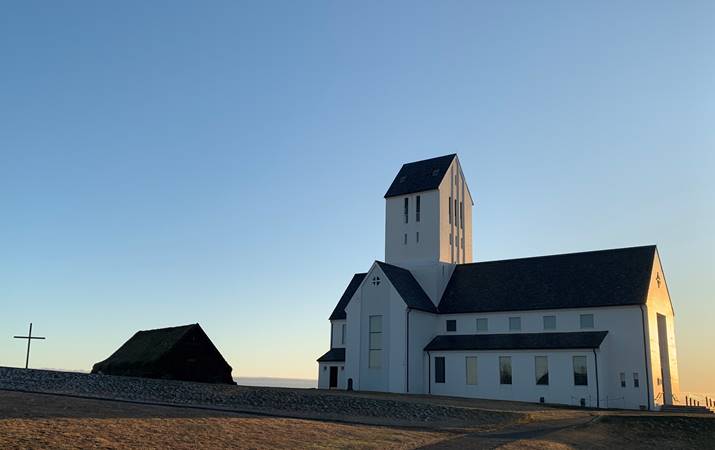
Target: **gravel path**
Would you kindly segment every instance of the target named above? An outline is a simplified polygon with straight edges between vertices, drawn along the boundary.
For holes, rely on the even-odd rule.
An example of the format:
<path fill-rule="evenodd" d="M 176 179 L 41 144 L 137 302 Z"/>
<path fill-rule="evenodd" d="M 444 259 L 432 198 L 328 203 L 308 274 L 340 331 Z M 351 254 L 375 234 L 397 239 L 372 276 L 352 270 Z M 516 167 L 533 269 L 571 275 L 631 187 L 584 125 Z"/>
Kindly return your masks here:
<path fill-rule="evenodd" d="M 236 386 L 77 373 L 39 370 L 30 370 L 0 367 L 0 389 L 50 393 L 128 401 L 215 408 L 235 411 L 260 413 L 283 416 L 391 425 L 449 428 L 492 429 L 520 421 L 525 417 L 519 413 L 504 411 L 490 411 L 472 407 L 432 404 L 422 401 L 410 401 L 409 397 L 383 398 L 377 395 L 342 394 L 319 390 Z"/>

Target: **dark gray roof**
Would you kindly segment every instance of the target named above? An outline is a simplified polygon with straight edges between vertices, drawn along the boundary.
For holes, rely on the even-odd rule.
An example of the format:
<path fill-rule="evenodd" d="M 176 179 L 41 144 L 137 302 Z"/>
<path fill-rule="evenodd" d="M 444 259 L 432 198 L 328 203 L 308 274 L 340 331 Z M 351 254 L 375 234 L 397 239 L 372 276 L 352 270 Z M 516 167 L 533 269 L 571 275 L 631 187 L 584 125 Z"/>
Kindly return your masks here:
<path fill-rule="evenodd" d="M 389 264 L 378 261 L 376 263 L 385 274 L 391 283 L 399 293 L 405 303 L 411 308 L 424 311 L 436 313 L 437 309 L 409 270 L 405 269 Z"/>
<path fill-rule="evenodd" d="M 437 189 L 448 169 L 456 154 L 451 154 L 443 156 L 405 164 L 401 168 L 385 195 L 385 198 L 417 192 Z"/>
<path fill-rule="evenodd" d="M 457 265 L 440 301 L 439 312 L 447 314 L 456 313 L 595 307 L 645 304 L 650 277 L 656 252 L 656 246 L 646 246 L 497 261 Z"/>
<path fill-rule="evenodd" d="M 499 334 L 457 335 L 438 335 L 423 349 L 427 351 L 468 350 L 538 350 L 561 349 L 589 349 L 598 348 L 607 334 L 607 331 L 594 331 L 590 332 L 527 333 Z"/>
<path fill-rule="evenodd" d="M 319 362 L 336 362 L 345 361 L 345 348 L 333 348 L 316 360 Z"/>
<path fill-rule="evenodd" d="M 328 320 L 342 320 L 346 319 L 345 308 L 366 275 L 366 273 L 359 273 L 354 275 L 333 311 Z"/>

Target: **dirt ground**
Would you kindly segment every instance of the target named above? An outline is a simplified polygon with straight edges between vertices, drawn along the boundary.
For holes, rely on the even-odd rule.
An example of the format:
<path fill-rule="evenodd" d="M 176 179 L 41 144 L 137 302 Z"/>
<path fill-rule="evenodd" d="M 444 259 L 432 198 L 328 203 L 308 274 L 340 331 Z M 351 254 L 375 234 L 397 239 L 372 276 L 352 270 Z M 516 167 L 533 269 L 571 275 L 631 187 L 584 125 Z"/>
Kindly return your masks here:
<path fill-rule="evenodd" d="M 71 449 L 76 448 L 129 449 L 171 448 L 182 449 L 209 448 L 213 449 L 236 448 L 413 448 L 443 440 L 445 433 L 400 428 L 345 424 L 284 418 L 261 417 L 195 409 L 138 405 L 119 402 L 82 399 L 43 394 L 31 394 L 0 391 L 0 448 L 8 450 L 38 448 Z"/>
<path fill-rule="evenodd" d="M 633 412 L 554 410 L 533 411 L 528 407 L 502 402 L 485 403 L 486 406 L 502 409 L 522 409 L 526 419 L 522 423 L 505 422 L 504 427 L 487 432 L 472 432 L 341 423 L 280 417 L 267 417 L 201 409 L 144 405 L 115 401 L 85 399 L 49 394 L 36 394 L 0 391 L 0 449 L 69 448 L 140 449 L 163 448 L 193 449 L 198 448 L 222 449 L 227 448 L 415 448 L 450 449 L 476 448 L 529 449 L 694 448 L 715 448 L 715 416 L 691 415 L 673 415 Z"/>

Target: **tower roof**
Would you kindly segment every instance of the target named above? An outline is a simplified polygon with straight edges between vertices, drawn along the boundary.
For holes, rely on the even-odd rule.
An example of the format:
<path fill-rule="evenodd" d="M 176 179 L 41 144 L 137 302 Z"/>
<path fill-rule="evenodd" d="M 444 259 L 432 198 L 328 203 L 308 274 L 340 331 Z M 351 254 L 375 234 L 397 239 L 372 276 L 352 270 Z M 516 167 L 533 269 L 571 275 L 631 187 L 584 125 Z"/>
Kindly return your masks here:
<path fill-rule="evenodd" d="M 404 164 L 390 186 L 384 197 L 387 198 L 411 193 L 437 189 L 442 181 L 451 163 L 457 155 L 455 153 L 443 156 Z"/>

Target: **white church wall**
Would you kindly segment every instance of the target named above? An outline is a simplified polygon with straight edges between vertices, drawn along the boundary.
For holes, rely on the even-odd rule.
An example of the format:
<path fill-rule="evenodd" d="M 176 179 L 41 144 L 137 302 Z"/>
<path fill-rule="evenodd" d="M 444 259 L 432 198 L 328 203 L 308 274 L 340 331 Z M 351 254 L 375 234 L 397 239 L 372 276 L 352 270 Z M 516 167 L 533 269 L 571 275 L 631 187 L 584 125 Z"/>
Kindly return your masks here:
<path fill-rule="evenodd" d="M 345 331 L 347 332 L 347 321 L 345 320 L 331 320 L 331 348 L 343 348 L 346 346 L 343 340 L 343 325 L 345 325 L 346 327 Z M 347 333 L 344 337 L 347 338 Z"/>
<path fill-rule="evenodd" d="M 647 302 L 645 308 L 647 320 L 647 337 L 648 353 L 652 369 L 649 375 L 652 391 L 653 403 L 659 407 L 670 396 L 672 404 L 684 403 L 680 392 L 675 335 L 675 317 L 663 271 L 657 252 L 650 280 Z M 661 342 L 658 323 L 659 314 L 664 318 L 666 325 L 666 333 L 665 344 L 668 354 L 666 367 L 661 366 L 660 346 Z M 667 392 L 668 378 L 670 387 L 670 393 Z"/>
<path fill-rule="evenodd" d="M 596 373 L 594 356 L 592 350 L 570 351 L 499 351 L 477 352 L 430 352 L 431 363 L 430 390 L 432 394 L 454 396 L 533 402 L 539 402 L 542 396 L 546 403 L 555 403 L 573 405 L 580 405 L 580 400 L 585 398 L 586 406 L 596 407 Z M 579 387 L 574 384 L 573 363 L 573 356 L 585 356 L 587 363 L 588 385 Z M 546 386 L 536 385 L 534 356 L 547 356 L 550 383 Z M 512 385 L 500 384 L 499 356 L 511 356 L 512 372 Z M 477 357 L 477 384 L 468 386 L 466 376 L 466 356 Z M 436 383 L 434 357 L 445 357 L 445 383 Z"/>
<path fill-rule="evenodd" d="M 432 190 L 387 198 L 386 203 L 385 238 L 385 262 L 400 266 L 405 263 L 420 264 L 435 262 L 439 259 L 439 217 L 438 213 L 439 205 L 438 190 Z M 408 198 L 409 206 L 408 223 L 404 219 L 404 198 Z M 416 196 L 420 196 L 420 222 L 416 221 Z M 405 234 L 407 234 L 407 243 L 405 243 Z M 419 242 L 416 240 L 419 231 Z"/>
<path fill-rule="evenodd" d="M 406 354 L 407 350 L 406 343 L 406 315 L 407 309 L 406 305 L 395 288 L 391 286 L 390 290 L 389 311 L 389 317 L 387 329 L 383 330 L 384 335 L 389 341 L 389 351 L 387 355 L 388 382 L 387 391 L 391 392 L 402 393 L 406 391 L 406 379 L 407 363 Z"/>
<path fill-rule="evenodd" d="M 409 384 L 408 388 L 410 393 L 421 394 L 427 393 L 427 362 L 423 348 L 434 338 L 437 323 L 440 318 L 436 315 L 417 310 L 411 310 L 409 314 Z"/>

